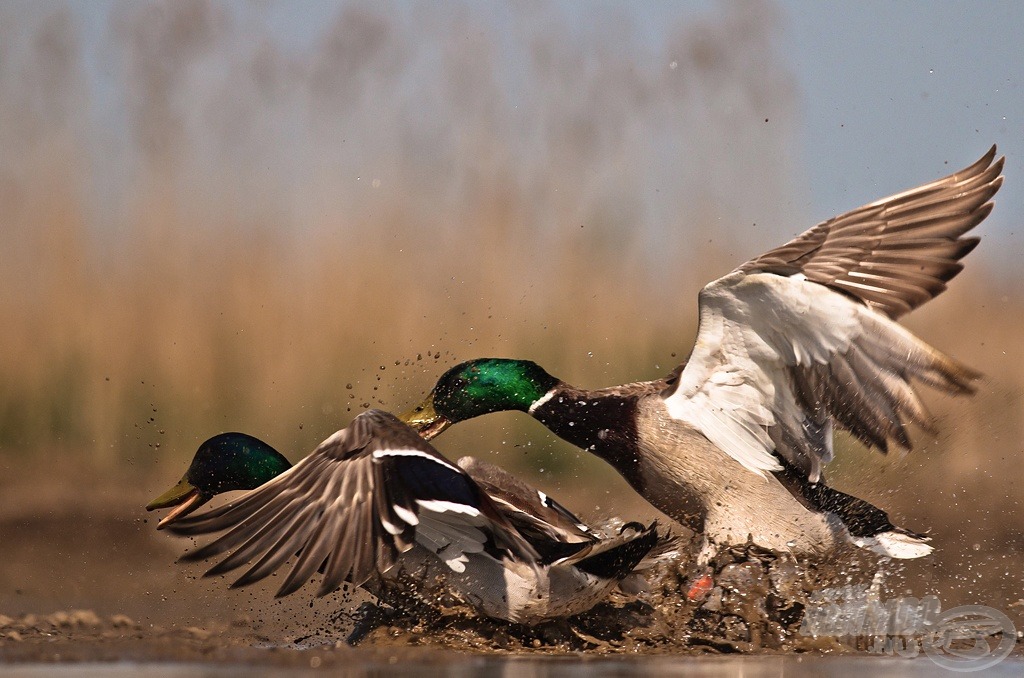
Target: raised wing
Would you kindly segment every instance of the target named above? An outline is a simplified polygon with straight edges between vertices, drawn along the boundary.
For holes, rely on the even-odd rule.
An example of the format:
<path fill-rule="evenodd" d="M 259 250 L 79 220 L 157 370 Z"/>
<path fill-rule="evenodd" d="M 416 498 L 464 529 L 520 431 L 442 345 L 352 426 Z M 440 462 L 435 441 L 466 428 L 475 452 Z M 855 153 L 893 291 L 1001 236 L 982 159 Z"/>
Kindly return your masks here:
<path fill-rule="evenodd" d="M 192 561 L 234 551 L 206 574 L 221 574 L 255 561 L 232 586 L 242 586 L 264 578 L 298 555 L 277 594 L 282 597 L 296 590 L 321 569 L 324 575 L 317 596 L 329 593 L 347 581 L 357 586 L 390 569 L 401 554 L 417 543 L 432 551 L 454 571 L 463 572 L 468 554 L 494 549 L 496 557 L 514 557 L 532 562 L 537 556 L 498 512 L 489 499 L 466 473 L 443 457 L 393 415 L 372 409 L 356 418 L 351 425 L 325 440 L 312 454 L 285 473 L 223 507 L 172 523 L 168 528 L 179 534 L 192 535 L 229 531 L 213 542 L 184 556 Z"/>
<path fill-rule="evenodd" d="M 994 145 L 986 154 L 971 166 L 937 181 L 882 199 L 817 225 L 791 241 L 744 264 L 737 270 L 748 273 L 765 272 L 786 276 L 801 273 L 808 279 L 851 295 L 892 318 L 897 318 L 941 293 L 963 267 L 959 260 L 978 244 L 979 238 L 963 236 L 988 216 L 993 206 L 991 199 L 1001 186 L 1004 158 L 995 159 L 996 149 Z"/>
<path fill-rule="evenodd" d="M 817 482 L 823 465 L 832 459 L 832 428 L 837 423 L 867 444 L 885 451 L 891 441 L 904 448 L 912 446 L 905 429 L 907 423 L 927 424 L 927 414 L 912 385 L 915 380 L 952 393 L 970 392 L 979 374 L 928 346 L 892 320 L 939 294 L 962 267 L 958 260 L 977 245 L 977 238 L 961 237 L 992 210 L 989 200 L 1001 184 L 1002 158 L 993 164 L 994 148 L 974 165 L 945 179 L 884 199 L 816 226 L 788 244 L 751 261 L 705 287 L 700 296 L 700 323 L 695 347 L 678 380 L 664 395 L 671 415 L 699 429 L 710 440 L 754 473 L 782 470 L 776 452 Z"/>

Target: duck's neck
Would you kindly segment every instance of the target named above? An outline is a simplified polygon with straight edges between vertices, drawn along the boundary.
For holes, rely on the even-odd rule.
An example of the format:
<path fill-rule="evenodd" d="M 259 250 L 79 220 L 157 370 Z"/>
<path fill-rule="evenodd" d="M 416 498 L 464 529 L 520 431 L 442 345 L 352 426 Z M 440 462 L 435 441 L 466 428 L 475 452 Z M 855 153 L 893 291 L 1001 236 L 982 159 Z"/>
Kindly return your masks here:
<path fill-rule="evenodd" d="M 609 462 L 635 486 L 640 480 L 638 470 L 638 438 L 636 428 L 637 396 L 618 393 L 585 391 L 561 382 L 532 404 L 528 411 L 535 418 L 560 437 L 576 446 L 594 453 Z"/>

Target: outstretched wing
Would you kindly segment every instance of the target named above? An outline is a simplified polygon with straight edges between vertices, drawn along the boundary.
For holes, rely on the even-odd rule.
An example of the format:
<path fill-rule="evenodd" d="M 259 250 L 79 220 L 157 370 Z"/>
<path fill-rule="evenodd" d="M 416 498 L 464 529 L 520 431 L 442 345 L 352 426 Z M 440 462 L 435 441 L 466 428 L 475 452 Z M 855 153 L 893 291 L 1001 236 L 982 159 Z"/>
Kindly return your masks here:
<path fill-rule="evenodd" d="M 970 392 L 979 374 L 928 346 L 892 320 L 940 293 L 963 266 L 958 261 L 978 243 L 976 238 L 962 236 L 992 211 L 991 197 L 1000 188 L 1003 159 L 994 162 L 994 147 L 979 162 L 949 177 L 876 202 L 816 226 L 784 246 L 756 258 L 705 287 L 700 294 L 700 322 L 695 346 L 677 382 L 664 394 L 671 415 L 690 424 L 749 469 L 758 473 L 781 470 L 775 452 L 817 481 L 822 465 L 832 459 L 832 424 L 846 428 L 867 444 L 886 451 L 890 441 L 909 449 L 906 423 L 927 424 L 927 415 L 912 385 L 913 379 L 952 393 Z"/>
<path fill-rule="evenodd" d="M 785 276 L 802 273 L 807 279 L 848 294 L 894 319 L 912 310 L 945 290 L 947 283 L 964 268 L 959 261 L 978 244 L 979 238 L 963 236 L 988 216 L 993 206 L 990 200 L 1001 186 L 1004 158 L 995 159 L 996 149 L 994 145 L 983 157 L 969 167 L 939 180 L 877 201 L 819 224 L 782 246 L 753 259 L 736 269 L 745 273 L 766 272 Z"/>
<path fill-rule="evenodd" d="M 228 572 L 255 560 L 251 566 L 232 586 L 242 586 L 264 578 L 298 555 L 277 594 L 282 597 L 296 590 L 321 569 L 324 575 L 317 595 L 328 594 L 346 581 L 359 585 L 392 567 L 400 555 L 417 543 L 430 550 L 455 571 L 462 572 L 468 555 L 490 549 L 499 557 L 506 555 L 528 560 L 536 555 L 496 510 L 489 499 L 469 476 L 438 453 L 414 432 L 389 413 L 371 410 L 357 417 L 350 426 L 329 437 L 312 454 L 285 473 L 227 505 L 171 524 L 168 528 L 179 534 L 194 535 L 228 531 L 222 537 L 184 556 L 191 561 L 234 551 L 209 571 L 210 575 Z"/>

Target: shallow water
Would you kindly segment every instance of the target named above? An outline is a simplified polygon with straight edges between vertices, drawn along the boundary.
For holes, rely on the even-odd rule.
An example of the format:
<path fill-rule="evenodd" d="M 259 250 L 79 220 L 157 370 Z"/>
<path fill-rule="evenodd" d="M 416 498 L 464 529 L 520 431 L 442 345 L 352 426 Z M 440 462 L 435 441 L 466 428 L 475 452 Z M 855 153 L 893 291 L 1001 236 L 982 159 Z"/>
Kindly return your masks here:
<path fill-rule="evenodd" d="M 190 544 L 155 531 L 129 497 L 97 506 L 50 500 L 38 486 L 20 494 L 5 491 L 0 510 L 0 536 L 5 550 L 0 562 L 0 590 L 13 593 L 0 600 L 0 676 L 83 675 L 201 676 L 270 675 L 302 675 L 327 671 L 359 675 L 404 675 L 442 670 L 459 676 L 480 674 L 600 676 L 638 673 L 759 676 L 844 675 L 865 672 L 902 676 L 946 674 L 925 657 L 913 660 L 870 655 L 828 637 L 813 643 L 790 627 L 784 636 L 775 620 L 787 610 L 772 606 L 773 619 L 759 625 L 713 625 L 721 620 L 679 600 L 683 581 L 664 577 L 645 597 L 654 608 L 623 607 L 615 614 L 605 610 L 598 624 L 550 627 L 533 635 L 485 626 L 454 614 L 442 628 L 380 627 L 355 649 L 343 643 L 352 623 L 348 618 L 363 598 L 356 594 L 313 599 L 310 593 L 275 601 L 272 586 L 230 591 L 222 578 L 198 579 L 203 567 L 184 567 L 173 561 Z M 944 609 L 966 604 L 988 605 L 1007 614 L 1019 630 L 1024 628 L 1020 554 L 1010 541 L 979 549 L 948 548 L 922 563 L 903 564 L 886 577 L 883 599 L 937 594 Z M 754 566 L 742 565 L 718 578 L 725 591 L 702 606 L 720 611 L 764 599 L 762 589 L 772 583 L 770 563 L 767 580 Z M 1018 654 L 984 675 L 1024 675 L 1024 664 Z M 843 585 L 871 582 L 875 569 L 868 568 L 841 579 Z M 31 502 L 33 497 L 62 508 L 42 511 Z M 757 620 L 763 611 L 756 605 L 743 616 Z M 759 627 L 758 642 L 744 636 Z M 730 586 L 749 595 L 729 593 Z M 718 653 L 751 652 L 745 656 Z"/>
<path fill-rule="evenodd" d="M 373 661 L 337 668 L 258 668 L 259 674 L 267 676 L 296 676 L 332 674 L 375 676 L 379 675 L 398 676 L 440 672 L 456 676 L 527 676 L 533 678 L 563 677 L 568 678 L 647 675 L 740 676 L 747 678 L 871 675 L 883 675 L 899 678 L 969 675 L 939 668 L 927 658 L 847 657 L 750 656 L 744 657 L 658 657 L 621 659 L 482 657 L 451 654 L 448 660 L 416 661 L 391 664 L 386 661 Z M 0 667 L 0 676 L 7 678 L 34 678 L 46 676 L 61 676 L 67 678 L 93 678 L 131 676 L 150 678 L 185 676 L 192 678 L 232 678 L 252 675 L 254 667 L 247 665 L 218 665 L 187 663 L 118 663 L 40 664 Z M 975 675 L 998 678 L 1024 675 L 1024 659 L 1010 658 Z"/>

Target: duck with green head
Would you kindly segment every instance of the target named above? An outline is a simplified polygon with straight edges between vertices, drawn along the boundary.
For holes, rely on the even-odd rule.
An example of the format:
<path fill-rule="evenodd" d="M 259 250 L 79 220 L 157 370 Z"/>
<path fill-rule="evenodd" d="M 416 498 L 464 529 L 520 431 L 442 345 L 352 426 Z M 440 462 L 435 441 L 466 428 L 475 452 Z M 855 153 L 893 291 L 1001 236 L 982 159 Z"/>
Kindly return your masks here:
<path fill-rule="evenodd" d="M 181 479 L 176 485 L 146 506 L 147 511 L 172 508 L 171 512 L 161 519 L 157 527 L 163 529 L 175 521 L 191 513 L 220 494 L 232 491 L 255 489 L 291 468 L 291 463 L 270 445 L 255 437 L 242 433 L 230 432 L 215 436 L 202 443 L 196 452 L 190 465 Z"/>
<path fill-rule="evenodd" d="M 962 267 L 960 261 L 979 241 L 964 235 L 990 214 L 1004 159 L 995 160 L 995 147 L 976 163 L 953 175 L 875 202 L 815 226 L 788 243 L 751 260 L 705 287 L 699 296 L 700 321 L 695 345 L 687 361 L 665 378 L 597 390 L 580 389 L 559 380 L 531 361 L 491 358 L 469 361 L 447 370 L 423 403 L 403 418 L 429 439 L 453 423 L 507 409 L 528 413 L 560 437 L 607 460 L 656 508 L 705 536 L 699 561 L 706 564 L 720 546 L 753 543 L 773 551 L 823 556 L 850 542 L 894 558 L 916 558 L 931 552 L 927 537 L 894 526 L 882 509 L 826 486 L 822 467 L 833 458 L 833 428 L 844 428 L 869 446 L 886 452 L 891 444 L 910 449 L 907 424 L 928 425 L 928 417 L 914 386 L 916 381 L 953 394 L 970 393 L 980 374 L 935 350 L 895 321 L 941 292 Z"/>
<path fill-rule="evenodd" d="M 262 440 L 240 433 L 221 434 L 202 443 L 181 482 L 147 506 L 148 510 L 173 508 L 157 527 L 188 536 L 224 532 L 218 539 L 184 556 L 186 560 L 204 559 L 232 551 L 207 574 L 221 574 L 251 563 L 233 587 L 260 581 L 295 559 L 277 594 L 282 597 L 296 591 L 318 571 L 324 575 L 317 595 L 326 595 L 347 581 L 389 601 L 410 600 L 429 605 L 440 579 L 484 615 L 527 624 L 583 612 L 604 599 L 614 587 L 636 588 L 640 571 L 672 549 L 673 539 L 651 526 L 629 523 L 616 536 L 602 537 L 554 500 L 490 464 L 466 456 L 453 465 L 415 432 L 391 414 L 372 409 L 358 416 L 349 427 L 334 434 L 295 466 Z M 189 514 L 217 494 L 233 490 L 251 490 L 232 503 L 189 518 Z"/>

